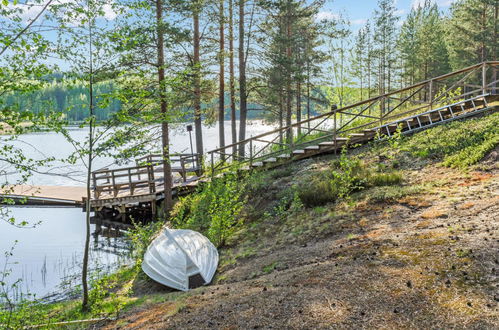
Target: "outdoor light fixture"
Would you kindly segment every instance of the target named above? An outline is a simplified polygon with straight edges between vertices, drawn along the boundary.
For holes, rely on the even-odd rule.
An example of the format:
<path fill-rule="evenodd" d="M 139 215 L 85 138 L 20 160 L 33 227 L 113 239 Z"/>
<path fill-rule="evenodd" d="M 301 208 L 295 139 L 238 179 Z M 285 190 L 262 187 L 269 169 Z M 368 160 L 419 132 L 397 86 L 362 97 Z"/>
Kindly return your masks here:
<path fill-rule="evenodd" d="M 191 155 L 194 155 L 193 150 L 192 137 L 192 133 L 190 133 L 194 130 L 193 129 L 192 125 L 187 125 L 186 128 L 189 133 L 190 145 L 191 151 Z"/>

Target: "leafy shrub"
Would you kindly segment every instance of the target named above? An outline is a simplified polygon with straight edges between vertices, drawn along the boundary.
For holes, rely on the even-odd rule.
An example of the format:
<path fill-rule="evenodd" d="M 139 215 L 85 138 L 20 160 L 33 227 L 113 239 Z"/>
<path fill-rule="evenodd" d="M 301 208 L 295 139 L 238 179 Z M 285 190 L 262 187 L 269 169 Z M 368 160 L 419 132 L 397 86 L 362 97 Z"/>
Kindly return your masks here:
<path fill-rule="evenodd" d="M 244 204 L 244 185 L 233 175 L 228 175 L 223 178 L 216 179 L 202 187 L 195 193 L 181 199 L 176 205 L 173 211 L 171 220 L 174 227 L 192 229 L 201 232 L 205 235 L 217 246 L 221 246 L 225 244 L 227 238 L 231 236 L 237 229 L 239 222 L 238 218 Z"/>
<path fill-rule="evenodd" d="M 366 169 L 363 163 L 359 160 L 354 158 L 350 158 L 346 156 L 346 152 L 344 149 L 340 158 L 332 163 L 333 171 L 325 171 L 315 174 L 308 178 L 306 183 L 300 184 L 297 188 L 298 195 L 303 204 L 308 207 L 314 207 L 323 205 L 327 203 L 336 201 L 337 199 L 349 196 L 353 191 L 361 189 L 366 185 L 367 181 Z"/>
<path fill-rule="evenodd" d="M 297 193 L 300 199 L 305 206 L 310 207 L 320 206 L 334 201 L 338 198 L 338 193 L 334 186 L 331 183 L 331 177 L 330 173 L 322 172 L 321 173 L 314 175 L 310 178 L 306 184 L 302 184 L 297 187 Z"/>

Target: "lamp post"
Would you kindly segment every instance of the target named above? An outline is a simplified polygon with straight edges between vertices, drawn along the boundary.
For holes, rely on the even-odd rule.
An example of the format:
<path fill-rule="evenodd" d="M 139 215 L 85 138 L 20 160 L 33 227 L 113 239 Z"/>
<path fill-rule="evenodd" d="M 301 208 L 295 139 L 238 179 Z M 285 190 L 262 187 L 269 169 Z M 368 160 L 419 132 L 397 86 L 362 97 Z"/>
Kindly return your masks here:
<path fill-rule="evenodd" d="M 192 139 L 192 132 L 193 128 L 192 125 L 187 125 L 186 128 L 189 133 L 190 144 L 191 154 L 194 160 L 193 146 Z M 196 161 L 196 166 L 200 166 L 199 165 Z"/>

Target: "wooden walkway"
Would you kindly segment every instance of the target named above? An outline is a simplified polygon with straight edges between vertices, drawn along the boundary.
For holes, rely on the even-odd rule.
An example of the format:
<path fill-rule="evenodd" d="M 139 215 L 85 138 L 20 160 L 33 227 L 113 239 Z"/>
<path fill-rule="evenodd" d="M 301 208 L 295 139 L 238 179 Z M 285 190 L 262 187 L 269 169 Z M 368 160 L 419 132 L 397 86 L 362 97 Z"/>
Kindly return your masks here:
<path fill-rule="evenodd" d="M 42 205 L 65 206 L 82 206 L 83 199 L 86 195 L 86 191 L 85 187 L 55 186 L 44 186 L 22 185 L 17 185 L 15 186 L 9 186 L 5 187 L 2 197 L 5 199 L 12 199 L 19 205 Z"/>

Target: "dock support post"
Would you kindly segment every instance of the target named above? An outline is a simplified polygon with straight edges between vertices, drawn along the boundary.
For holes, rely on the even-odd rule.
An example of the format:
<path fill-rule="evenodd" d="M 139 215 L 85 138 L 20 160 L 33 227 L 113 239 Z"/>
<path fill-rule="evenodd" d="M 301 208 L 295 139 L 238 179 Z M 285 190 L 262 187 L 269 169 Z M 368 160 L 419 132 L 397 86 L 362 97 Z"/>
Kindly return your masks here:
<path fill-rule="evenodd" d="M 156 202 L 155 200 L 151 200 L 151 208 L 152 216 L 152 220 L 155 220 L 156 218 L 157 209 L 156 208 Z"/>

